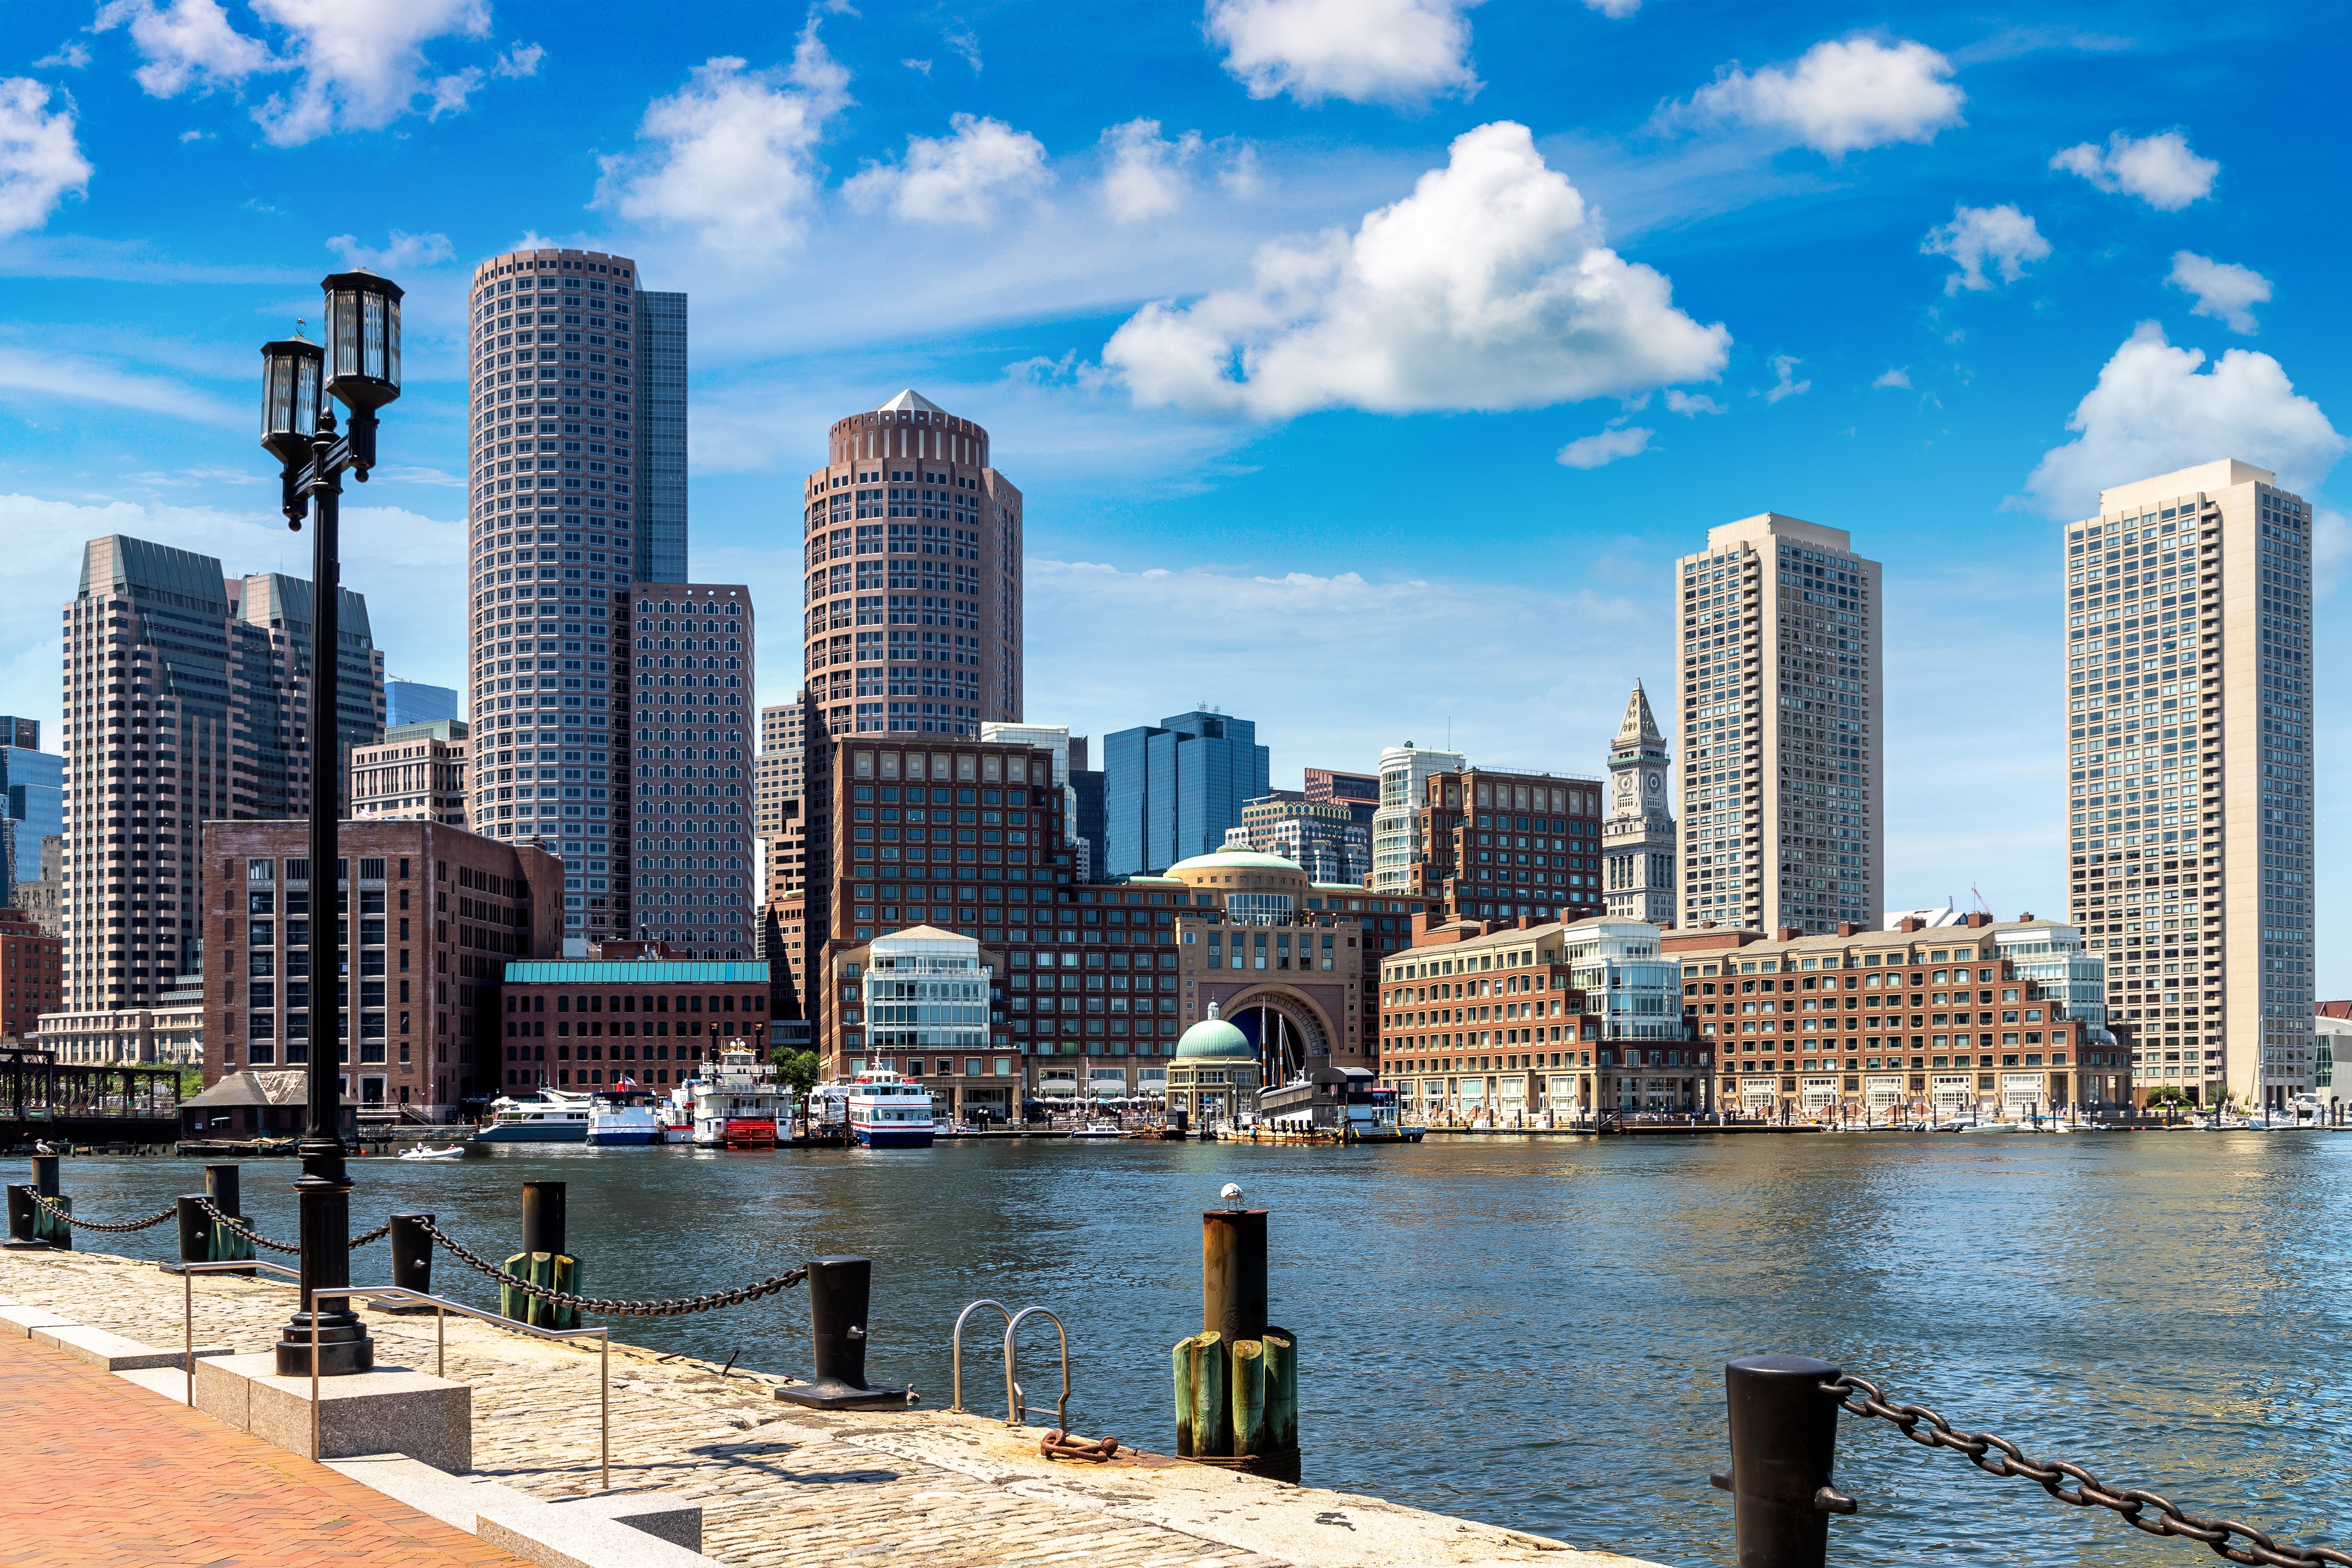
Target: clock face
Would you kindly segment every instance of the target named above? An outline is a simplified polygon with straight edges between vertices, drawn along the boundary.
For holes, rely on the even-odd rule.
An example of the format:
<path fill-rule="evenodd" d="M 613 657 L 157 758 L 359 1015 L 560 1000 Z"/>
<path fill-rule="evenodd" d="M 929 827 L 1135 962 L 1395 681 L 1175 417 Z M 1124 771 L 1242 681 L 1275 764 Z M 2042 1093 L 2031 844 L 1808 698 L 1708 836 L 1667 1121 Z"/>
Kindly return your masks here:
<path fill-rule="evenodd" d="M 1634 791 L 1636 781 L 1631 773 L 1619 774 L 1617 781 L 1617 788 L 1620 793 L 1631 794 Z"/>
<path fill-rule="evenodd" d="M 1653 773 L 1647 775 L 1646 784 L 1647 792 L 1650 795 L 1663 798 L 1666 782 L 1662 774 Z"/>

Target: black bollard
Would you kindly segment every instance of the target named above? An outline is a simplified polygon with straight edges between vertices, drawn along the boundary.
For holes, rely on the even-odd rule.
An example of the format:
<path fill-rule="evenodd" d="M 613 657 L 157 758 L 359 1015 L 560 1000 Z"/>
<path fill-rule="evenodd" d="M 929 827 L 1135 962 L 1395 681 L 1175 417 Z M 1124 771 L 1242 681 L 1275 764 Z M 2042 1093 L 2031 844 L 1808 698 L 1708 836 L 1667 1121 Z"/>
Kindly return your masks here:
<path fill-rule="evenodd" d="M 814 1380 L 776 1390 L 776 1398 L 812 1408 L 830 1409 L 877 1405 L 905 1405 L 911 1403 L 909 1388 L 871 1386 L 864 1381 L 872 1261 L 861 1257 L 834 1257 L 811 1260 L 807 1267 L 814 1370 Z"/>
<path fill-rule="evenodd" d="M 70 1205 L 62 1194 L 59 1177 L 59 1156 L 53 1154 L 37 1154 L 32 1157 L 33 1192 L 69 1213 Z M 71 1228 L 64 1220 L 57 1218 L 35 1205 L 32 1236 L 56 1249 L 72 1250 Z"/>
<path fill-rule="evenodd" d="M 221 1214 L 242 1220 L 239 1184 L 239 1166 L 235 1163 L 217 1163 L 205 1165 L 205 1195 Z"/>
<path fill-rule="evenodd" d="M 1267 1316 L 1267 1211 L 1262 1208 L 1203 1211 L 1203 1331 L 1220 1332 L 1226 1346 L 1264 1338 Z"/>
<path fill-rule="evenodd" d="M 522 1251 L 506 1260 L 506 1269 L 543 1288 L 575 1295 L 582 1287 L 578 1261 L 568 1253 L 566 1238 L 566 1184 L 559 1182 L 526 1182 L 522 1189 Z M 503 1284 L 500 1288 L 501 1314 L 510 1320 L 557 1329 L 572 1329 L 579 1326 L 577 1309 L 548 1302 Z"/>
<path fill-rule="evenodd" d="M 205 1200 L 194 1194 L 182 1194 L 175 1200 L 179 1252 L 177 1263 L 165 1263 L 160 1267 L 166 1272 L 182 1272 L 180 1265 L 211 1262 L 213 1223 L 202 1205 Z"/>
<path fill-rule="evenodd" d="M 409 1213 L 391 1215 L 389 1239 L 393 1285 L 425 1294 L 430 1294 L 433 1240 L 423 1226 L 434 1219 L 434 1215 Z M 397 1314 L 428 1314 L 436 1310 L 428 1304 L 388 1300 L 374 1303 L 377 1310 Z"/>
<path fill-rule="evenodd" d="M 61 1195 L 59 1178 L 59 1156 L 53 1154 L 37 1154 L 30 1159 L 35 1189 L 40 1196 L 54 1199 Z"/>
<path fill-rule="evenodd" d="M 34 1189 L 29 1184 L 8 1184 L 5 1190 L 6 1197 L 8 1233 L 5 1241 L 0 1241 L 0 1248 L 14 1250 L 46 1249 L 47 1244 L 36 1238 L 34 1231 L 35 1207 L 31 1200 Z"/>
<path fill-rule="evenodd" d="M 544 1253 L 553 1256 L 568 1256 L 566 1246 L 566 1184 L 560 1182 L 527 1182 L 522 1186 L 522 1250 L 527 1253 Z"/>
<path fill-rule="evenodd" d="M 1829 1512 L 1854 1512 L 1855 1502 L 1831 1486 L 1840 1405 L 1820 1385 L 1841 1375 L 1839 1366 L 1799 1355 L 1774 1353 L 1732 1361 L 1726 1369 L 1732 1472 L 1710 1477 L 1713 1485 L 1734 1493 L 1738 1568 L 1824 1568 Z"/>

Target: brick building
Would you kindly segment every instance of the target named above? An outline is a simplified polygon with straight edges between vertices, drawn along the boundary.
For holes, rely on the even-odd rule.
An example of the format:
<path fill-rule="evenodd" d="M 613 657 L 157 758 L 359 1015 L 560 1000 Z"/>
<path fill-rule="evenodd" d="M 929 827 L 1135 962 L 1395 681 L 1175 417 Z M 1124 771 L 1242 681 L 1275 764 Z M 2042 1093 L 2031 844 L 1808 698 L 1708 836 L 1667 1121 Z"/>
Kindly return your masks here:
<path fill-rule="evenodd" d="M 228 1071 L 306 1065 L 314 1039 L 341 1038 L 345 1090 L 363 1104 L 415 1104 L 441 1119 L 499 1089 L 491 1053 L 499 1038 L 499 985 L 509 960 L 553 958 L 562 951 L 562 864 L 535 843 L 503 843 L 430 822 L 350 823 L 341 827 L 338 945 L 330 949 L 314 910 L 306 822 L 207 822 L 203 844 L 211 879 L 205 909 L 205 1078 L 207 1088 Z M 337 985 L 335 1024 L 327 1023 L 330 984 Z M 329 952 L 345 961 L 344 980 L 334 980 Z"/>
<path fill-rule="evenodd" d="M 763 1056 L 769 1019 L 769 966 L 757 963 L 688 961 L 674 957 L 661 944 L 610 942 L 589 960 L 513 962 L 505 966 L 498 1047 L 501 1092 L 519 1095 L 546 1085 L 576 1089 L 610 1086 L 625 1077 L 656 1093 L 693 1076 L 695 1063 L 714 1059 L 731 1042 L 740 1042 Z"/>
<path fill-rule="evenodd" d="M 1520 918 L 1570 921 L 1603 913 L 1601 832 L 1601 787 L 1596 779 L 1464 768 L 1428 773 L 1418 807 L 1417 850 L 1404 879 L 1407 893 L 1438 905 L 1448 918 L 1487 921 Z"/>
<path fill-rule="evenodd" d="M 62 1006 L 64 945 L 61 937 L 43 934 L 31 914 L 13 908 L 0 908 L 0 1038 L 16 1041 L 37 1033 L 41 1014 L 58 1012 Z"/>

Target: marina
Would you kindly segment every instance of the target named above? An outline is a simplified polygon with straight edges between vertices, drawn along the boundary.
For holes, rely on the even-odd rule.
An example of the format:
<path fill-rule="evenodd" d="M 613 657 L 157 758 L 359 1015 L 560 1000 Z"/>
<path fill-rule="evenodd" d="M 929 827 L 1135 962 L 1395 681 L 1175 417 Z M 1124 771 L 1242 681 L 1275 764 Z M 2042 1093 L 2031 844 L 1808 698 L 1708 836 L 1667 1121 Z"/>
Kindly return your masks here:
<path fill-rule="evenodd" d="M 1728 1509 L 1705 1479 L 1722 1465 L 1722 1363 L 1766 1348 L 1824 1354 L 1970 1423 L 2139 1479 L 2191 1504 L 2325 1540 L 2329 1520 L 2283 1516 L 2278 1499 L 2326 1500 L 2352 1454 L 2352 1425 L 2342 1420 L 2341 1314 L 2311 1282 L 2329 1277 L 2334 1219 L 2352 1199 L 2352 1142 L 2310 1135 L 2191 1131 L 2176 1136 L 1545 1138 L 1481 1135 L 1357 1149 L 1121 1140 L 1080 1149 L 1061 1139 L 942 1140 L 929 1152 L 489 1146 L 447 1165 L 357 1160 L 354 1224 L 416 1207 L 486 1251 L 517 1235 L 520 1182 L 569 1183 L 572 1243 L 603 1294 L 655 1297 L 730 1283 L 807 1257 L 854 1251 L 876 1259 L 869 1368 L 946 1403 L 949 1324 L 975 1296 L 1050 1306 L 1071 1331 L 1072 1426 L 1168 1452 L 1168 1342 L 1199 1321 L 1199 1213 L 1230 1180 L 1271 1211 L 1271 1302 L 1313 1350 L 1298 1390 L 1305 1481 L 1673 1563 L 1726 1562 Z M 2007 1563 L 2153 1566 L 2169 1550 L 2051 1505 L 2030 1485 L 1994 1489 L 1953 1458 L 1875 1444 L 1841 1449 L 1840 1487 L 1863 1500 L 1870 1527 L 1840 1536 L 1841 1558 L 1887 1563 L 1963 1548 Z M 804 1363 L 806 1301 L 788 1295 L 728 1312 L 626 1325 L 625 1337 L 655 1352 L 781 1373 Z M 147 1213 L 199 1179 L 189 1162 L 89 1158 L 65 1164 L 78 1214 Z M 292 1228 L 291 1164 L 249 1168 L 243 1209 L 267 1235 Z M 436 1285 L 488 1305 L 478 1280 L 457 1272 Z M 355 1254 L 355 1280 L 382 1266 Z"/>

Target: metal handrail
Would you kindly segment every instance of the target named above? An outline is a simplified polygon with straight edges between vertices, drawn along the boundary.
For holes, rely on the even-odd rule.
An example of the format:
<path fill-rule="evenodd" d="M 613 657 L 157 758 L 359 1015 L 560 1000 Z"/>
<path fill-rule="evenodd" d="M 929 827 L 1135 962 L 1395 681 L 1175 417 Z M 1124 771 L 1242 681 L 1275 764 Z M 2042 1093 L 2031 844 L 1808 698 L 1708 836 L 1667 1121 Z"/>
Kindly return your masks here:
<path fill-rule="evenodd" d="M 960 1314 L 955 1324 L 952 1338 L 953 1397 L 949 1413 L 964 1413 L 961 1401 L 961 1333 L 969 1316 L 981 1307 L 994 1307 L 1004 1316 L 1009 1327 L 1013 1316 L 1002 1303 L 991 1299 L 982 1299 L 970 1303 Z"/>
<path fill-rule="evenodd" d="M 609 1327 L 555 1330 L 519 1321 L 444 1297 L 399 1286 L 352 1287 L 312 1289 L 311 1336 L 311 1459 L 321 1460 L 319 1385 L 320 1331 L 316 1302 L 320 1297 L 401 1300 L 436 1309 L 436 1376 L 443 1375 L 446 1365 L 446 1317 L 451 1311 L 505 1329 L 552 1340 L 594 1337 L 600 1341 L 600 1489 L 610 1490 Z M 194 1274 L 260 1269 L 299 1281 L 299 1270 L 256 1259 L 215 1263 L 183 1264 L 184 1293 L 184 1348 L 189 1408 L 193 1409 L 193 1278 Z"/>
<path fill-rule="evenodd" d="M 1070 1387 L 1066 1331 L 1055 1315 L 1044 1307 L 1030 1307 L 1009 1319 L 1003 1340 L 1008 1411 L 1005 1424 L 1009 1426 L 1025 1426 L 1025 1395 L 1015 1380 L 1016 1334 L 1021 1321 L 1032 1315 L 1043 1315 L 1055 1323 L 1060 1339 L 1063 1387 L 1057 1405 L 1056 1426 L 1063 1431 L 1067 1431 L 1066 1406 Z"/>

